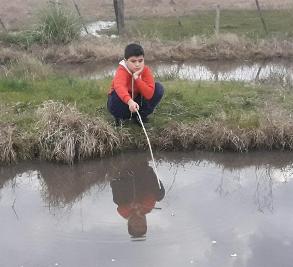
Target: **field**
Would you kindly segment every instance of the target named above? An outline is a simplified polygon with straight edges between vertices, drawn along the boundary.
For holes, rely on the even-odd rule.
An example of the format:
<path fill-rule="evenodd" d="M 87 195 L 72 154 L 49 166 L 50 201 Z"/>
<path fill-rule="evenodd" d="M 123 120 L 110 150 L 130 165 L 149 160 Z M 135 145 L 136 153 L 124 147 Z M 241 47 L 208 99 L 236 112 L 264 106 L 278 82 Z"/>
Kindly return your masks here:
<path fill-rule="evenodd" d="M 132 17 L 165 16 L 183 15 L 190 14 L 195 10 L 204 9 L 214 9 L 219 2 L 223 9 L 255 9 L 255 1 L 233 0 L 200 0 L 196 1 L 190 0 L 149 0 L 125 0 L 125 14 L 127 18 Z M 7 27 L 11 29 L 17 28 L 24 25 L 22 23 L 30 23 L 30 20 L 33 16 L 35 10 L 43 6 L 48 1 L 42 0 L 16 0 L 12 1 L 6 0 L 1 0 L 0 17 Z M 97 1 L 91 0 L 76 0 L 76 2 L 80 8 L 83 15 L 87 20 L 104 19 L 114 19 L 114 13 L 112 1 L 106 0 L 101 0 Z M 261 6 L 265 9 L 287 9 L 293 8 L 293 4 L 292 0 L 282 0 L 278 1 L 270 0 L 260 0 Z M 72 1 L 68 0 L 59 0 L 59 2 L 65 2 L 68 6 L 72 6 Z"/>

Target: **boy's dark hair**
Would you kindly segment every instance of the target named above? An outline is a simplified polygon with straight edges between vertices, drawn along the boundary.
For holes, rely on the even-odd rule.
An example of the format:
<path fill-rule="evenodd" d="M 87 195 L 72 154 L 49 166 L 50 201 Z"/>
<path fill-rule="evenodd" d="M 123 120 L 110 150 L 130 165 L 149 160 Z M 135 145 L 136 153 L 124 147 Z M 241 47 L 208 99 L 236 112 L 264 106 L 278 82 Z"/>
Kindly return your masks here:
<path fill-rule="evenodd" d="M 132 43 L 128 45 L 127 45 L 124 52 L 124 57 L 126 60 L 133 56 L 142 56 L 140 55 L 144 56 L 144 52 L 143 47 L 138 44 Z"/>
<path fill-rule="evenodd" d="M 137 214 L 133 214 L 129 217 L 128 222 L 128 232 L 131 236 L 135 238 L 142 237 L 146 234 L 147 230 L 147 224 L 146 217 L 145 215 L 141 216 L 135 215 Z"/>

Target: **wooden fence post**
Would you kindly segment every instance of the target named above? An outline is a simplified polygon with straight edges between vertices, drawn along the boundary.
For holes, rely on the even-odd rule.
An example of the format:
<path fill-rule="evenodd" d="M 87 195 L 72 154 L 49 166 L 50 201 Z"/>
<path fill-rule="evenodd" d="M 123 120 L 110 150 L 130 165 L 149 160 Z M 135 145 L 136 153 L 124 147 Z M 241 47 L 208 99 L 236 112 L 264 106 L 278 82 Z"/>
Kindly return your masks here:
<path fill-rule="evenodd" d="M 177 20 L 179 26 L 181 27 L 183 26 L 181 21 L 180 18 L 180 17 L 177 12 L 176 8 L 176 4 L 174 0 L 170 0 L 170 3 L 169 3 L 172 8 L 174 13 L 175 13 Z"/>
<path fill-rule="evenodd" d="M 268 32 L 266 24 L 264 19 L 262 15 L 261 9 L 259 3 L 259 1 L 258 0 L 254 0 L 256 1 L 256 5 L 258 10 L 259 16 L 261 20 L 265 33 L 268 34 Z"/>
<path fill-rule="evenodd" d="M 1 19 L 0 17 L 0 23 L 6 33 L 8 32 L 7 27 L 6 29 L 5 25 Z"/>
<path fill-rule="evenodd" d="M 220 5 L 217 5 L 216 7 L 216 11 L 215 26 L 215 34 L 218 38 L 220 26 Z"/>
<path fill-rule="evenodd" d="M 86 26 L 83 21 L 83 19 L 81 15 L 80 11 L 77 4 L 76 4 L 75 0 L 72 0 L 73 3 L 78 14 L 80 19 L 81 19 L 81 22 L 83 26 L 86 33 L 89 34 L 89 33 Z"/>
<path fill-rule="evenodd" d="M 124 0 L 113 0 L 115 13 L 116 21 L 118 32 L 119 35 L 124 33 L 124 26 L 125 28 L 124 19 Z"/>

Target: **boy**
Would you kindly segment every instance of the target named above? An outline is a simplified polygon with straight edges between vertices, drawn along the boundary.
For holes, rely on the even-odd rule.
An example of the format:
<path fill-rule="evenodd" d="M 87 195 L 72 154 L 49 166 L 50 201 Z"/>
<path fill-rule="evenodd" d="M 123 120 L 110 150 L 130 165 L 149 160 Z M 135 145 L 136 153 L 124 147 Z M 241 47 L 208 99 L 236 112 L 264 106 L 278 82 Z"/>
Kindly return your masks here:
<path fill-rule="evenodd" d="M 157 82 L 155 83 L 152 73 L 149 67 L 144 64 L 144 50 L 139 44 L 132 43 L 127 45 L 124 52 L 124 59 L 120 62 L 115 74 L 108 97 L 108 101 L 107 105 L 110 112 L 114 117 L 117 125 L 120 125 L 123 121 L 132 117 L 134 121 L 140 125 L 140 122 L 136 113 L 138 111 L 144 123 L 148 122 L 147 116 L 152 113 L 162 98 L 164 91 L 163 86 Z M 133 117 L 131 113 L 135 113 Z"/>

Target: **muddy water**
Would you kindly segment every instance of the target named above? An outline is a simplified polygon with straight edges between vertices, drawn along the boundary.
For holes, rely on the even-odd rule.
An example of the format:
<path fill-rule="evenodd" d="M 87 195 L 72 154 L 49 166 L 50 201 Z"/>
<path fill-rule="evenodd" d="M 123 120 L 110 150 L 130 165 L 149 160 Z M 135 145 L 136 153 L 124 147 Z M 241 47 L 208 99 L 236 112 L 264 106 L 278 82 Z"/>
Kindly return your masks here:
<path fill-rule="evenodd" d="M 165 192 L 165 196 L 157 189 L 149 155 L 145 153 L 122 154 L 110 159 L 83 162 L 72 167 L 42 162 L 24 163 L 0 169 L 0 266 L 71 266 L 202 266 L 206 267 L 221 266 L 253 267 L 258 266 L 274 267 L 278 266 L 287 267 L 292 266 L 293 258 L 293 207 L 293 156 L 289 153 L 214 154 L 210 153 L 178 153 L 156 154 L 158 169 Z M 126 216 L 132 214 L 127 203 L 136 204 L 143 199 L 148 199 L 147 206 L 140 214 L 146 213 L 147 233 L 143 236 L 133 238 L 128 234 Z"/>
<path fill-rule="evenodd" d="M 107 35 L 103 35 L 102 32 L 103 30 L 107 30 L 114 26 L 116 23 L 113 21 L 98 21 L 90 23 L 86 25 L 85 24 L 86 30 L 84 28 L 81 32 L 81 36 L 86 36 L 84 35 L 90 34 L 97 37 L 107 37 Z M 110 38 L 116 38 L 119 36 L 115 35 L 111 35 Z"/>
<path fill-rule="evenodd" d="M 281 60 L 277 61 L 250 62 L 246 61 L 215 61 L 207 62 L 159 63 L 154 63 L 150 64 L 154 72 L 158 79 L 164 79 L 169 78 L 196 81 L 200 80 L 217 81 L 234 81 L 253 82 L 255 81 L 272 79 L 276 81 L 288 80 L 293 81 L 293 63 L 286 60 Z M 86 65 L 71 66 L 65 65 L 56 67 L 58 72 L 69 73 L 85 78 L 92 79 L 100 79 L 106 76 L 113 76 L 117 67 L 115 64 L 107 65 L 85 64 Z"/>

